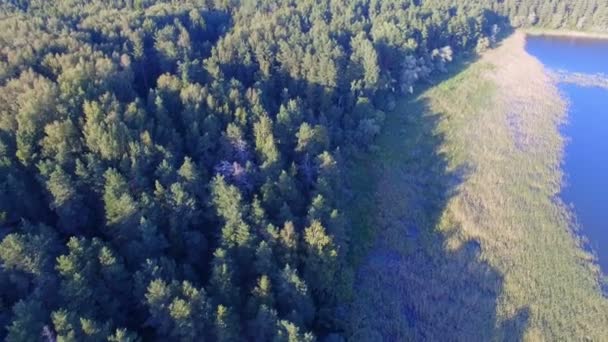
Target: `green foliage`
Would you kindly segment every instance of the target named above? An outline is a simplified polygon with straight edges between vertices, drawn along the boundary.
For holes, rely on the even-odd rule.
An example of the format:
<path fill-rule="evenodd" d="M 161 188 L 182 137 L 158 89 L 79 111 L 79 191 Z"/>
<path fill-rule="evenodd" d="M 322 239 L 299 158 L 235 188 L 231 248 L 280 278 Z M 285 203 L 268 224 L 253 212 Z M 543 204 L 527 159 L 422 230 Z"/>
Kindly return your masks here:
<path fill-rule="evenodd" d="M 352 49 L 350 71 L 353 75 L 349 76 L 354 80 L 351 83 L 351 88 L 368 92 L 372 92 L 379 88 L 380 74 L 380 69 L 378 63 L 378 56 L 372 42 L 366 36 L 365 32 L 361 32 L 353 37 L 350 44 Z"/>
<path fill-rule="evenodd" d="M 297 138 L 297 142 L 296 151 L 305 153 L 309 153 L 315 155 L 323 151 L 329 147 L 329 140 L 328 133 L 326 128 L 320 125 L 312 126 L 305 122 L 300 127 L 296 134 Z"/>
<path fill-rule="evenodd" d="M 128 330 L 121 328 L 117 328 L 119 329 L 116 329 L 115 333 L 108 337 L 108 342 L 136 342 L 140 340 L 137 335 L 136 333 L 130 332 Z"/>
<path fill-rule="evenodd" d="M 56 255 L 59 250 L 60 246 L 56 235 L 51 228 L 43 225 L 35 226 L 25 224 L 22 229 L 22 233 L 13 233 L 5 236 L 0 245 L 0 258 L 4 269 L 22 272 L 40 277 L 52 267 Z"/>
<path fill-rule="evenodd" d="M 214 328 L 215 337 L 216 341 L 221 342 L 231 342 L 239 340 L 239 331 L 238 324 L 234 315 L 229 308 L 222 305 L 218 305 L 215 315 Z"/>
<path fill-rule="evenodd" d="M 269 169 L 279 161 L 279 153 L 274 139 L 272 123 L 271 119 L 266 116 L 262 116 L 260 121 L 254 124 L 254 129 L 256 150 L 258 151 L 259 157 L 262 162 L 261 168 L 262 170 Z"/>
<path fill-rule="evenodd" d="M 307 282 L 318 294 L 319 298 L 326 300 L 328 296 L 333 296 L 332 292 L 335 288 L 336 271 L 338 270 L 337 263 L 338 252 L 331 238 L 319 221 L 313 221 L 310 226 L 305 229 L 304 236 L 306 255 L 304 262 L 304 274 Z"/>
<path fill-rule="evenodd" d="M 128 303 L 127 298 L 131 290 L 129 275 L 121 261 L 112 250 L 97 238 L 91 240 L 73 237 L 67 242 L 68 254 L 61 255 L 57 259 L 56 269 L 61 279 L 59 293 L 67 310 L 81 317 L 98 317 L 105 320 L 112 319 L 118 322 L 122 322 L 126 319 L 124 308 Z"/>
<path fill-rule="evenodd" d="M 68 342 L 84 340 L 93 341 L 105 341 L 108 339 L 110 328 L 110 323 L 101 323 L 88 318 L 80 317 L 76 314 L 63 309 L 61 309 L 52 313 L 51 317 L 57 341 L 63 341 Z"/>
<path fill-rule="evenodd" d="M 176 282 L 169 284 L 160 279 L 155 279 L 148 286 L 146 296 L 146 304 L 150 313 L 150 317 L 147 323 L 155 329 L 160 337 L 174 340 L 187 341 L 197 341 L 204 340 L 206 335 L 212 324 L 211 315 L 212 317 L 211 307 L 208 301 L 205 291 L 197 289 L 185 280 L 181 285 Z"/>
<path fill-rule="evenodd" d="M 274 339 L 274 341 L 279 342 L 313 342 L 315 339 L 311 333 L 301 333 L 298 327 L 292 323 L 286 320 L 282 320 L 278 322 L 278 330 L 277 335 Z"/>
<path fill-rule="evenodd" d="M 23 300 L 16 303 L 13 307 L 13 321 L 7 329 L 8 334 L 5 338 L 9 341 L 23 342 L 37 340 L 42 332 L 44 325 L 44 310 L 41 303 L 36 301 L 23 301 Z"/>
<path fill-rule="evenodd" d="M 565 0 L 551 0 L 547 1 L 533 0 L 526 1 L 525 6 L 519 5 L 517 1 L 512 0 L 508 0 L 496 6 L 511 18 L 511 22 L 515 27 L 526 26 L 526 27 L 533 26 L 555 29 L 567 29 L 584 30 L 600 32 L 605 32 L 608 28 L 608 10 L 604 4 L 600 1 L 590 0 L 583 1 Z"/>
<path fill-rule="evenodd" d="M 219 216 L 223 219 L 225 223 L 222 229 L 222 244 L 227 247 L 246 247 L 250 246 L 252 237 L 248 224 L 244 220 L 243 215 L 247 209 L 242 202 L 242 196 L 238 188 L 233 185 L 228 185 L 222 176 L 218 176 L 212 182 L 212 191 L 213 203 Z"/>
<path fill-rule="evenodd" d="M 135 201 L 132 197 L 129 191 L 129 186 L 123 176 L 114 169 L 109 169 L 104 173 L 105 182 L 103 199 L 105 210 L 105 217 L 109 226 L 129 226 L 135 222 L 132 222 L 137 211 L 137 205 Z"/>

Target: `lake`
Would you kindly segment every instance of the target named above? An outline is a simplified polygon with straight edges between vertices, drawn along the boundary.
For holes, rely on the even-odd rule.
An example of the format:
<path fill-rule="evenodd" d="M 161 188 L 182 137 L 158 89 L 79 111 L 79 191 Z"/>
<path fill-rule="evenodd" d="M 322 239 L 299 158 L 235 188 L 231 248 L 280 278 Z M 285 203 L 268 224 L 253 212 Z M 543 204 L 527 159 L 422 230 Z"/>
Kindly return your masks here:
<path fill-rule="evenodd" d="M 565 203 L 573 205 L 575 214 L 583 235 L 589 240 L 589 245 L 597 256 L 599 264 L 604 274 L 608 274 L 608 103 L 608 88 L 582 86 L 570 83 L 559 83 L 559 89 L 569 102 L 568 123 L 561 128 L 561 132 L 568 140 L 565 150 L 564 171 L 567 181 L 562 191 L 561 196 Z M 526 50 L 536 57 L 549 69 L 588 74 L 608 74 L 608 40 L 583 38 L 536 36 L 528 36 Z"/>

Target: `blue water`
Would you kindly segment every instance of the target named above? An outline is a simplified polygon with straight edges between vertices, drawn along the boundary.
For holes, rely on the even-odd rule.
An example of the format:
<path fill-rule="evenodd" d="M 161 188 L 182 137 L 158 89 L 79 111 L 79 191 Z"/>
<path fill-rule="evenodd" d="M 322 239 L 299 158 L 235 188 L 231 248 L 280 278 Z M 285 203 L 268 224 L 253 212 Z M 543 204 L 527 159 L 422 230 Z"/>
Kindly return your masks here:
<path fill-rule="evenodd" d="M 573 37 L 543 36 L 528 36 L 527 41 L 527 51 L 531 54 L 535 56 L 546 66 L 553 69 L 562 69 L 572 72 L 591 73 L 589 74 L 602 73 L 608 74 L 608 40 L 604 39 L 600 39 Z"/>
<path fill-rule="evenodd" d="M 580 233 L 588 239 L 589 245 L 598 258 L 598 262 L 604 274 L 608 274 L 608 88 L 586 87 L 570 84 L 559 84 L 560 91 L 567 97 L 570 104 L 567 124 L 562 127 L 562 133 L 568 140 L 565 150 L 564 171 L 567 180 L 560 196 L 568 204 L 573 205 L 577 220 L 582 229 Z M 578 38 L 540 37 L 528 37 L 527 51 L 536 57 L 548 68 L 593 74 L 601 73 L 608 74 L 608 40 Z"/>

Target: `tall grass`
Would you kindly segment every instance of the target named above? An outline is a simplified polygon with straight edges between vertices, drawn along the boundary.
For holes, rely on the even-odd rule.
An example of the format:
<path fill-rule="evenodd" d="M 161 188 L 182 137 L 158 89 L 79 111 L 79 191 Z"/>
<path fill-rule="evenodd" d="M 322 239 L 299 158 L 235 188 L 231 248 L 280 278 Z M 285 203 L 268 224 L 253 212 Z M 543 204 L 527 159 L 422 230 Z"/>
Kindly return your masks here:
<path fill-rule="evenodd" d="M 374 235 L 374 243 L 362 255 L 351 314 L 351 336 L 353 340 L 457 340 L 461 341 L 512 340 L 583 340 L 602 341 L 608 339 L 608 301 L 600 294 L 598 269 L 583 250 L 572 228 L 570 214 L 557 197 L 562 182 L 561 167 L 563 141 L 557 129 L 564 119 L 566 106 L 553 82 L 540 63 L 526 53 L 522 33 L 516 33 L 501 46 L 447 80 L 415 97 L 402 100 L 398 109 L 388 117 L 385 129 L 377 144 L 376 152 L 359 160 L 353 168 L 351 177 L 356 195 L 351 209 L 364 240 Z"/>

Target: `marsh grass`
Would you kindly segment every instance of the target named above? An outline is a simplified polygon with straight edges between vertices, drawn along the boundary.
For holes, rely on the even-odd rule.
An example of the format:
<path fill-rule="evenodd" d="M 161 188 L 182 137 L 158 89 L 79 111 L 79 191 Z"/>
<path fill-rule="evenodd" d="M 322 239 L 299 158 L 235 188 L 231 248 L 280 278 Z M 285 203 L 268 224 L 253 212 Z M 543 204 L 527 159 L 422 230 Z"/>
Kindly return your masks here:
<path fill-rule="evenodd" d="M 594 39 L 608 39 L 608 35 L 606 32 L 586 31 L 565 30 L 561 29 L 555 29 L 533 28 L 528 28 L 522 31 L 528 35 L 542 35 L 549 36 L 568 37 L 572 37 Z"/>
<path fill-rule="evenodd" d="M 566 103 L 561 99 L 552 79 L 539 62 L 525 52 L 523 33 L 516 33 L 495 50 L 470 65 L 461 65 L 450 78 L 414 97 L 403 99 L 395 112 L 390 114 L 374 152 L 357 160 L 349 176 L 356 195 L 350 208 L 359 240 L 372 241 L 352 257 L 360 263 L 351 315 L 351 340 L 448 340 L 469 341 L 508 340 L 605 340 L 608 335 L 608 302 L 601 294 L 598 269 L 574 232 L 570 213 L 557 196 L 562 183 L 561 166 L 564 141 L 557 130 L 565 118 Z"/>
<path fill-rule="evenodd" d="M 596 87 L 608 89 L 608 75 L 602 74 L 588 74 L 584 73 L 570 72 L 563 70 L 557 70 L 553 72 L 554 77 L 558 79 L 560 83 L 574 84 L 578 86 L 585 87 Z"/>

